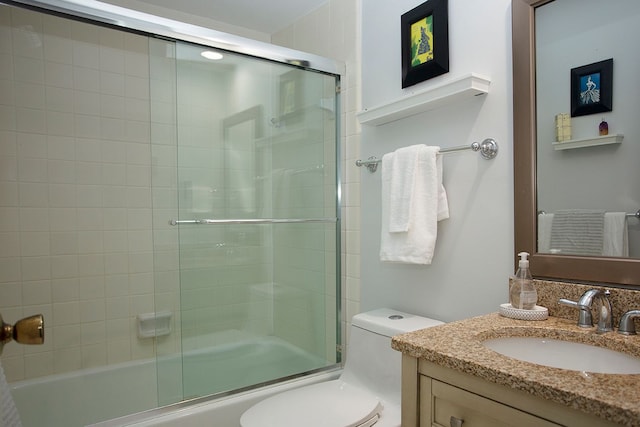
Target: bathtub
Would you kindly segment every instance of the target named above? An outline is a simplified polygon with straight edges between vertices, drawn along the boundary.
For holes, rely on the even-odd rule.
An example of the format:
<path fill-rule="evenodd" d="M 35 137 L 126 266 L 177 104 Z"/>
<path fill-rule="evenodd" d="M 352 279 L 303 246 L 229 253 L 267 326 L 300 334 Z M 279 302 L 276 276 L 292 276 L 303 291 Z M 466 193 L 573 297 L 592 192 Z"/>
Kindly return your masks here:
<path fill-rule="evenodd" d="M 213 423 L 188 424 L 184 419 L 172 425 L 168 413 L 174 412 L 183 417 L 214 417 L 223 416 L 231 419 L 255 402 L 281 387 L 295 387 L 301 385 L 306 379 L 292 380 L 282 384 L 266 387 L 261 391 L 250 391 L 229 395 L 215 400 L 195 399 L 189 404 L 182 403 L 164 408 L 158 408 L 158 365 L 162 370 L 173 367 L 179 372 L 182 365 L 182 376 L 176 375 L 173 389 L 182 391 L 172 401 L 185 397 L 226 392 L 230 390 L 298 374 L 325 366 L 325 362 L 276 337 L 267 336 L 222 345 L 187 353 L 181 357 L 141 360 L 11 383 L 10 387 L 24 427 L 78 427 L 90 425 L 103 426 L 138 425 L 142 426 L 197 425 L 213 425 Z M 313 375 L 314 380 L 324 380 L 321 375 Z M 212 415 L 210 411 L 217 411 L 218 415 Z"/>
<path fill-rule="evenodd" d="M 331 370 L 309 375 L 295 379 L 220 398 L 208 399 L 200 399 L 196 401 L 177 404 L 92 425 L 89 427 L 204 427 L 208 426 L 215 427 L 239 427 L 239 421 L 242 413 L 258 402 L 272 395 L 296 388 L 320 382 L 333 380 L 338 378 L 341 371 L 337 368 Z"/>

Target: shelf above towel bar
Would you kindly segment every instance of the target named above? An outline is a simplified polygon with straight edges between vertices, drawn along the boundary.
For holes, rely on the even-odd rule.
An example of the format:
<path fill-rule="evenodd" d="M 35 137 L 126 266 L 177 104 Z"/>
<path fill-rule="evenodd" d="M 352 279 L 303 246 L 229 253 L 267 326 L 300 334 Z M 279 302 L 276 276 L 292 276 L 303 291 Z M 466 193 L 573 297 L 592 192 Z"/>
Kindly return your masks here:
<path fill-rule="evenodd" d="M 483 158 L 489 160 L 495 158 L 498 152 L 498 146 L 496 141 L 490 137 L 481 142 L 483 143 L 474 142 L 470 145 L 440 149 L 439 153 L 443 154 L 469 150 L 479 152 Z M 381 160 L 373 156 L 365 160 L 356 160 L 355 165 L 359 167 L 364 166 L 372 173 L 376 172 L 379 164 L 381 163 Z"/>

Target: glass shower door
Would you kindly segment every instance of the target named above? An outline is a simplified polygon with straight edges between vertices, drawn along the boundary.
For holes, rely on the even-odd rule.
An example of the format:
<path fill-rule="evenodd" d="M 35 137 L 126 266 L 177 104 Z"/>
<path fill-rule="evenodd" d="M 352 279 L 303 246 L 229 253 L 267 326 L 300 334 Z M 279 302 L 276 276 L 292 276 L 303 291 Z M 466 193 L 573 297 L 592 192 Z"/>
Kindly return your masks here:
<path fill-rule="evenodd" d="M 223 52 L 220 60 L 205 59 L 201 46 L 179 43 L 164 48 L 175 49 L 175 81 L 159 88 L 159 92 L 174 84 L 176 97 L 174 154 L 177 171 L 175 178 L 176 204 L 167 234 L 175 237 L 179 306 L 174 308 L 179 320 L 179 342 L 159 343 L 159 365 L 160 400 L 166 402 L 232 391 L 332 366 L 338 362 L 339 324 L 337 305 L 339 298 L 339 229 L 337 180 L 336 105 L 337 77 L 255 58 Z M 172 353 L 181 356 L 163 358 Z"/>

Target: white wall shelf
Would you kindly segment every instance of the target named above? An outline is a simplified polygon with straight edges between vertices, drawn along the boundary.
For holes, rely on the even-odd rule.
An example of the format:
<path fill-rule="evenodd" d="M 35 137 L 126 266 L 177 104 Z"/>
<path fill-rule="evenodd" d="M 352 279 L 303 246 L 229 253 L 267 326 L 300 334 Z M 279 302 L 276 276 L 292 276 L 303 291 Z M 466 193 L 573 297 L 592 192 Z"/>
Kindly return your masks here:
<path fill-rule="evenodd" d="M 473 73 L 466 76 L 450 81 L 445 82 L 441 84 L 419 92 L 413 93 L 407 96 L 380 106 L 366 109 L 357 114 L 360 124 L 378 126 L 384 124 L 447 105 L 476 96 L 487 94 L 489 90 L 490 79 Z"/>
<path fill-rule="evenodd" d="M 555 150 L 562 150 L 582 148 L 596 146 L 614 144 L 618 144 L 622 142 L 624 135 L 622 134 L 611 134 L 613 135 L 600 136 L 592 138 L 588 138 L 564 141 L 565 142 L 555 142 L 552 144 Z"/>

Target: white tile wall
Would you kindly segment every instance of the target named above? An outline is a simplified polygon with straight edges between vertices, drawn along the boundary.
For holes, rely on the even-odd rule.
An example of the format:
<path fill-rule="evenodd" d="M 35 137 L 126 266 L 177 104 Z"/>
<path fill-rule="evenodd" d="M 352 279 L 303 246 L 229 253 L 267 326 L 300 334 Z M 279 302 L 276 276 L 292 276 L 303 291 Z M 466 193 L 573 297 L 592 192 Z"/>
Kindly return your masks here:
<path fill-rule="evenodd" d="M 153 347 L 136 337 L 134 320 L 138 310 L 153 311 L 153 243 L 151 233 L 151 167 L 148 56 L 146 38 L 5 6 L 0 6 L 0 171 L 0 231 L 3 243 L 0 253 L 0 308 L 6 321 L 13 322 L 26 315 L 43 313 L 45 317 L 45 345 L 29 347 L 10 344 L 4 348 L 3 362 L 10 381 L 123 361 L 152 355 Z"/>

